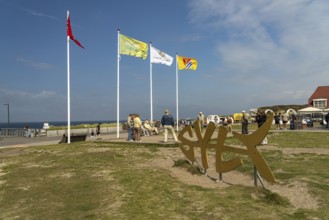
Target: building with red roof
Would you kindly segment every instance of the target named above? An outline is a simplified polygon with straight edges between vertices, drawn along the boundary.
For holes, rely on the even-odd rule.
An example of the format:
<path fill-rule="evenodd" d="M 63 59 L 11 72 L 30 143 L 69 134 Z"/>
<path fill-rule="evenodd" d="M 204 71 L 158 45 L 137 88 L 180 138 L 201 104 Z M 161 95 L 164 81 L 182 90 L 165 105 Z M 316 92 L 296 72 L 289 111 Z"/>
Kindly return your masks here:
<path fill-rule="evenodd" d="M 328 103 L 329 97 L 329 86 L 318 86 L 316 90 L 314 92 L 310 97 L 308 100 L 308 106 L 315 107 L 315 108 L 324 109 L 329 108 L 329 101 Z"/>

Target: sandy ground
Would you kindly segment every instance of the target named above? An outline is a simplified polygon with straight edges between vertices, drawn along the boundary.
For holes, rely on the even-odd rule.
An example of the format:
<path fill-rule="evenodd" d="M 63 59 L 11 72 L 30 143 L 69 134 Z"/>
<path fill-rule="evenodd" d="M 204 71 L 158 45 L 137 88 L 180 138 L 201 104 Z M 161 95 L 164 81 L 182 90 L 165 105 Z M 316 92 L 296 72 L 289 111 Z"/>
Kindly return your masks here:
<path fill-rule="evenodd" d="M 174 161 L 185 158 L 180 149 L 174 148 L 159 148 L 160 150 L 158 154 L 159 158 L 152 161 L 150 165 L 159 168 L 169 170 L 172 176 L 186 184 L 199 186 L 207 188 L 222 188 L 229 187 L 232 185 L 254 186 L 254 181 L 253 176 L 248 176 L 237 171 L 232 171 L 223 174 L 222 181 L 219 181 L 219 175 L 215 172 L 214 157 L 210 155 L 209 158 L 209 163 L 210 167 L 207 171 L 207 175 L 192 175 L 184 169 L 177 167 L 173 167 Z M 265 188 L 282 196 L 288 199 L 295 208 L 316 209 L 318 208 L 318 200 L 309 193 L 307 184 L 302 182 L 292 182 L 287 185 L 279 182 L 273 184 L 267 183 L 264 179 L 263 181 Z M 329 149 L 307 149 L 289 148 L 283 149 L 272 146 L 264 146 L 260 148 L 268 148 L 265 150 L 280 150 L 285 154 L 289 154 L 312 153 L 329 155 Z M 197 158 L 198 163 L 201 164 L 201 159 Z M 258 187 L 261 187 L 261 183 L 258 181 Z M 200 153 L 196 151 L 196 155 L 200 155 Z"/>

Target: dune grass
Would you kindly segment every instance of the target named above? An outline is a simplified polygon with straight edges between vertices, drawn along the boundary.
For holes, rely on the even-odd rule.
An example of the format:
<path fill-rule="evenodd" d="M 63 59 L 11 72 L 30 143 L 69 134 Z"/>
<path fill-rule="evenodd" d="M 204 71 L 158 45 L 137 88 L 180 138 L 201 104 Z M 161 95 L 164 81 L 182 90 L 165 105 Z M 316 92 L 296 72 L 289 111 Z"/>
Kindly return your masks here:
<path fill-rule="evenodd" d="M 263 152 L 276 177 L 282 185 L 288 185 L 295 181 L 303 183 L 307 185 L 311 194 L 318 199 L 318 209 L 297 209 L 285 198 L 266 189 L 236 185 L 225 188 L 218 188 L 212 189 L 186 184 L 170 175 L 170 171 L 150 166 L 150 162 L 158 158 L 159 145 L 144 145 L 82 142 L 68 145 L 60 145 L 33 147 L 21 149 L 0 149 L 0 219 L 155 219 L 159 218 L 172 219 L 329 219 L 329 174 L 328 169 L 329 159 L 328 155 L 306 154 L 298 154 L 288 155 L 276 150 Z M 310 148 L 315 144 L 322 147 L 322 134 L 318 133 L 308 134 L 308 139 L 316 139 L 314 143 L 307 141 L 299 141 L 297 137 L 291 141 L 291 133 L 283 132 L 269 137 L 269 142 L 279 147 L 291 147 Z M 238 171 L 252 176 L 252 164 L 247 162 Z M 178 167 L 188 169 L 184 163 L 184 155 L 182 161 L 172 162 Z M 248 157 L 242 159 L 248 161 Z"/>
<path fill-rule="evenodd" d="M 98 124 L 80 124 L 76 125 L 71 125 L 70 128 L 73 129 L 89 128 L 93 128 L 95 129 Z M 66 130 L 67 128 L 67 126 L 49 126 L 51 127 L 47 130 Z M 116 127 L 117 124 L 115 123 L 103 123 L 102 122 L 101 127 Z M 120 124 L 120 128 L 122 125 L 123 124 Z"/>

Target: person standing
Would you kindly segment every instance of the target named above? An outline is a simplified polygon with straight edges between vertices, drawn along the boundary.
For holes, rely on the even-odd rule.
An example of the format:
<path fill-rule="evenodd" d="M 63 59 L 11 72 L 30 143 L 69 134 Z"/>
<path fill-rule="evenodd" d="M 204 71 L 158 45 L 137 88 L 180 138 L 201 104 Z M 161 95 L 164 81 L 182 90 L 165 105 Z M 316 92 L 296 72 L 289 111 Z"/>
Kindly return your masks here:
<path fill-rule="evenodd" d="M 174 130 L 174 119 L 172 115 L 170 114 L 169 110 L 165 110 L 165 114 L 163 115 L 161 119 L 161 123 L 164 128 L 164 141 L 166 144 L 168 137 L 168 130 L 170 130 L 175 140 L 176 143 L 178 140 Z"/>
<path fill-rule="evenodd" d="M 261 109 L 258 113 L 257 111 L 256 120 L 256 122 L 258 126 L 258 128 L 262 126 L 261 125 L 266 121 L 263 121 L 263 112 Z"/>
<path fill-rule="evenodd" d="M 326 125 L 327 130 L 329 127 L 329 112 L 328 112 L 325 117 Z"/>
<path fill-rule="evenodd" d="M 283 129 L 285 130 L 288 128 L 286 128 L 288 121 L 289 117 L 287 113 L 283 113 L 282 115 Z"/>
<path fill-rule="evenodd" d="M 248 119 L 248 117 L 245 111 L 243 109 L 242 114 L 242 119 L 241 117 L 242 126 L 242 134 L 248 134 L 248 122 L 249 124 Z"/>
<path fill-rule="evenodd" d="M 141 130 L 142 123 L 140 119 L 140 115 L 139 114 L 135 114 L 134 117 L 133 122 L 134 126 L 133 124 L 134 130 L 134 140 L 138 142 L 142 141 L 141 140 L 140 138 Z"/>
<path fill-rule="evenodd" d="M 197 115 L 197 120 L 200 126 L 201 130 L 203 130 L 205 123 L 204 122 L 205 118 L 202 112 L 199 112 L 198 117 Z"/>
<path fill-rule="evenodd" d="M 231 116 L 227 116 L 228 131 L 231 132 L 232 132 L 233 118 Z"/>
<path fill-rule="evenodd" d="M 256 121 L 258 125 L 258 129 L 259 128 L 265 123 L 267 118 L 266 119 L 266 115 L 264 111 L 262 110 L 261 110 L 257 113 L 256 117 Z M 265 137 L 261 143 L 262 145 L 266 145 L 268 144 L 267 139 L 267 137 Z"/>
<path fill-rule="evenodd" d="M 281 115 L 277 113 L 276 113 L 274 117 L 276 128 L 278 130 L 282 129 L 280 127 L 280 123 Z"/>
<path fill-rule="evenodd" d="M 291 130 L 295 130 L 296 126 L 295 125 L 296 118 L 297 119 L 295 114 L 292 114 L 291 117 L 290 124 L 290 128 Z"/>
<path fill-rule="evenodd" d="M 127 140 L 129 141 L 133 141 L 133 133 L 134 125 L 133 118 L 133 114 L 129 114 L 128 118 L 127 119 L 127 128 L 128 136 Z"/>
<path fill-rule="evenodd" d="M 100 127 L 101 123 L 98 123 L 97 128 L 96 126 L 96 131 L 97 139 L 98 139 L 102 138 L 100 136 L 101 130 L 100 132 Z"/>

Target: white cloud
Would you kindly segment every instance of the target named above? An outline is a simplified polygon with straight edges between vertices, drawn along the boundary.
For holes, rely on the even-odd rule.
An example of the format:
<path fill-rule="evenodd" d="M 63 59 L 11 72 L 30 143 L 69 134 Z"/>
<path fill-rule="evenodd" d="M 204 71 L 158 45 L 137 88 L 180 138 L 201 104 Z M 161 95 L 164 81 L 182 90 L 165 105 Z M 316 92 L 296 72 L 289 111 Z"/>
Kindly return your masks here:
<path fill-rule="evenodd" d="M 57 120 L 65 118 L 66 110 L 66 98 L 56 93 L 57 92 L 49 91 L 33 92 L 20 90 L 10 89 L 0 87 L 0 100 L 3 100 L 3 103 L 10 103 L 10 113 L 11 121 L 20 122 L 29 121 L 44 121 Z M 0 121 L 5 119 L 0 117 Z"/>
<path fill-rule="evenodd" d="M 34 11 L 30 9 L 24 8 L 22 9 L 28 12 L 28 13 L 34 16 L 47 18 L 51 19 L 58 20 L 58 18 L 53 16 L 49 15 L 39 12 Z"/>
<path fill-rule="evenodd" d="M 37 94 L 34 95 L 35 98 L 40 98 L 38 97 L 43 98 L 48 98 L 56 95 L 56 92 L 50 91 L 42 91 L 41 93 Z"/>
<path fill-rule="evenodd" d="M 252 0 L 248 1 L 232 0 L 207 0 L 201 1 L 193 0 L 189 2 L 190 12 L 189 17 L 191 22 L 200 28 L 206 29 L 218 38 L 215 49 L 220 64 L 218 71 L 227 73 L 234 85 L 249 87 L 251 96 L 263 95 L 262 91 L 266 91 L 266 98 L 274 101 L 301 100 L 309 97 L 318 85 L 329 84 L 328 78 L 329 40 L 329 1 L 295 0 Z"/>
<path fill-rule="evenodd" d="M 14 100 L 19 100 L 26 99 L 27 101 L 29 100 L 42 99 L 49 98 L 55 96 L 56 96 L 56 92 L 50 91 L 43 91 L 39 93 L 33 93 L 25 91 L 17 90 L 11 90 L 3 88 L 0 88 L 1 97 L 2 96 L 7 99 Z"/>
<path fill-rule="evenodd" d="M 25 64 L 26 65 L 39 69 L 48 69 L 52 67 L 52 65 L 44 62 L 39 62 L 27 59 L 21 58 L 17 58 L 16 60 L 20 62 Z"/>

